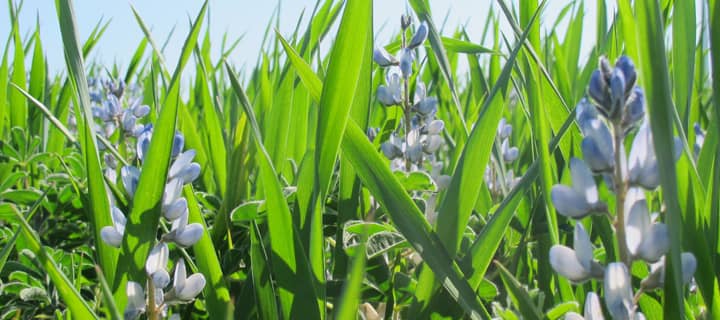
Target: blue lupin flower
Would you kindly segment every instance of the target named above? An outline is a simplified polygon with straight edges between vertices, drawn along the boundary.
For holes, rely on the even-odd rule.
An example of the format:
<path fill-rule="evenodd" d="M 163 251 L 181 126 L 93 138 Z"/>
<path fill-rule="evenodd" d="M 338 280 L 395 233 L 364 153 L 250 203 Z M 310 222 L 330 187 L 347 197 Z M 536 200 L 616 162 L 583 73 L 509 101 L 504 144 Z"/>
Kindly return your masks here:
<path fill-rule="evenodd" d="M 627 102 L 633 92 L 637 77 L 634 65 L 630 59 L 626 56 L 622 56 L 617 60 L 614 69 L 604 56 L 600 60 L 600 65 L 599 69 L 595 70 L 591 76 L 588 93 L 597 104 L 600 112 L 609 119 L 614 120 L 623 117 Z"/>
<path fill-rule="evenodd" d="M 625 221 L 626 239 L 628 251 L 634 258 L 639 258 L 651 263 L 657 262 L 669 249 L 670 244 L 669 233 L 666 225 L 662 223 L 653 223 L 651 220 L 644 194 L 642 190 L 638 188 L 631 188 L 626 195 L 626 199 L 624 204 L 625 210 L 628 214 Z"/>
<path fill-rule="evenodd" d="M 551 267 L 559 274 L 571 281 L 575 283 L 581 283 L 593 278 L 601 278 L 603 275 L 603 267 L 593 258 L 593 247 L 588 235 L 581 223 L 576 223 L 575 228 L 573 245 L 572 249 L 563 245 L 555 245 L 551 247 L 549 254 Z"/>
<path fill-rule="evenodd" d="M 613 140 L 610 131 L 605 122 L 600 119 L 595 108 L 587 100 L 583 99 L 577 106 L 576 115 L 576 119 L 581 130 L 584 136 L 581 145 L 585 160 L 590 168 L 595 172 L 604 172 L 611 171 L 614 166 L 614 157 Z"/>

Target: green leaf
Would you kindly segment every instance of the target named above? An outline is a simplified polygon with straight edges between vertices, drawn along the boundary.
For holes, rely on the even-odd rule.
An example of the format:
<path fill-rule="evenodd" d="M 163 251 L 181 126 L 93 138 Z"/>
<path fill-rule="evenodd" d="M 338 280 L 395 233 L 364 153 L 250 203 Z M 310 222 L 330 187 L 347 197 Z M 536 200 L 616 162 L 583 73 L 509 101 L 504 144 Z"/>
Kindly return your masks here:
<path fill-rule="evenodd" d="M 474 291 L 467 282 L 463 280 L 459 269 L 434 233 L 420 211 L 415 204 L 392 174 L 384 161 L 359 127 L 353 122 L 349 122 L 345 132 L 342 146 L 344 155 L 350 162 L 363 183 L 383 206 L 397 228 L 418 252 L 450 294 L 454 300 L 458 302 L 471 318 L 489 318 L 489 314 L 478 300 Z"/>
<path fill-rule="evenodd" d="M 180 76 L 185 65 L 190 56 L 197 40 L 201 24 L 207 8 L 207 2 L 205 2 L 199 12 L 186 39 L 167 93 L 160 110 L 160 114 L 155 124 L 148 154 L 144 156 L 143 165 L 125 231 L 120 259 L 127 262 L 122 264 L 114 282 L 115 298 L 120 308 L 124 309 L 126 300 L 126 284 L 129 280 L 143 283 L 146 278 L 144 267 L 148 254 L 155 243 L 158 224 L 161 214 L 161 203 L 166 182 L 175 130 L 179 104 Z"/>
<path fill-rule="evenodd" d="M 668 65 L 666 57 L 664 29 L 659 4 L 652 0 L 636 1 L 637 34 L 644 36 L 645 41 L 639 43 L 640 61 L 640 80 L 646 93 L 651 128 L 654 141 L 673 141 L 673 118 L 674 106 L 671 95 Z M 665 283 L 665 298 L 664 305 L 665 317 L 680 319 L 684 316 L 683 288 L 680 257 L 682 248 L 683 213 L 678 201 L 677 190 L 677 173 L 674 160 L 672 143 L 654 143 L 657 157 L 664 202 L 667 212 L 673 213 L 666 216 L 665 222 L 668 227 L 670 236 L 670 250 L 666 257 L 666 265 L 667 269 Z"/>
<path fill-rule="evenodd" d="M 274 277 L 277 282 L 277 293 L 282 311 L 283 318 L 290 318 L 293 311 L 311 318 L 320 318 L 321 312 L 314 289 L 314 280 L 304 250 L 293 225 L 293 220 L 290 210 L 282 192 L 281 186 L 269 155 L 264 147 L 261 133 L 253 109 L 233 70 L 226 62 L 226 69 L 230 78 L 232 86 L 249 120 L 257 149 L 256 160 L 258 164 L 266 198 L 267 218 L 270 242 L 270 259 Z"/>
<path fill-rule="evenodd" d="M 84 69 L 83 57 L 81 53 L 72 0 L 56 0 L 56 7 L 64 46 L 66 62 L 72 86 L 76 94 L 74 98 L 79 135 L 88 183 L 88 210 L 92 227 L 100 265 L 105 275 L 110 279 L 115 279 L 118 254 L 116 250 L 102 241 L 101 232 L 102 227 L 112 225 L 110 207 L 97 148 L 93 126 L 94 126 L 88 89 L 87 80 Z"/>

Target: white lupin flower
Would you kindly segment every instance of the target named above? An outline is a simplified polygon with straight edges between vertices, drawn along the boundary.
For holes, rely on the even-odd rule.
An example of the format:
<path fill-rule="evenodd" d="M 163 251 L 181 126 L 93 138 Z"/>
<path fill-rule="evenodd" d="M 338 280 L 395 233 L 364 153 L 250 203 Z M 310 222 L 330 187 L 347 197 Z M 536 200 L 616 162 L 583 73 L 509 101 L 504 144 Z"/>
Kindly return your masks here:
<path fill-rule="evenodd" d="M 397 65 L 399 64 L 398 60 L 392 55 L 383 47 L 379 47 L 374 50 L 373 55 L 373 59 L 376 63 L 382 67 L 387 67 Z"/>
<path fill-rule="evenodd" d="M 171 221 L 176 219 L 182 215 L 182 214 L 188 210 L 187 201 L 184 197 L 180 197 L 173 202 L 169 205 L 163 208 L 162 212 L 165 218 Z"/>
<path fill-rule="evenodd" d="M 173 286 L 170 292 L 166 295 L 165 299 L 169 304 L 184 303 L 191 301 L 202 291 L 205 285 L 206 281 L 203 275 L 199 273 L 195 273 L 189 277 L 186 276 L 186 272 L 184 259 L 180 259 L 176 265 L 173 282 Z"/>
<path fill-rule="evenodd" d="M 579 219 L 584 217 L 595 211 L 603 212 L 606 208 L 604 203 L 600 202 L 596 185 L 591 171 L 582 160 L 573 157 L 570 161 L 570 168 L 573 186 L 569 187 L 564 185 L 553 185 L 551 192 L 551 196 L 553 204 L 559 213 L 575 219 Z"/>
<path fill-rule="evenodd" d="M 104 242 L 111 246 L 119 248 L 121 246 L 125 228 L 126 222 L 126 218 L 119 208 L 112 206 L 111 209 L 111 214 L 113 225 L 111 226 L 106 226 L 101 229 L 101 237 Z"/>
<path fill-rule="evenodd" d="M 161 289 L 167 286 L 170 281 L 170 277 L 166 269 L 169 256 L 169 250 L 167 244 L 164 242 L 160 242 L 153 247 L 146 261 L 145 269 L 147 274 L 152 280 L 155 287 Z"/>
<path fill-rule="evenodd" d="M 392 133 L 387 141 L 381 144 L 381 149 L 383 153 L 388 159 L 392 160 L 396 158 L 401 157 L 403 154 L 401 146 L 402 142 Z"/>
<path fill-rule="evenodd" d="M 590 292 L 586 295 L 586 299 L 584 309 L 584 320 L 604 320 L 604 318 L 598 296 L 595 292 Z"/>
<path fill-rule="evenodd" d="M 517 147 L 510 147 L 509 145 L 509 141 L 506 137 L 506 139 L 504 139 L 501 145 L 501 151 L 503 159 L 506 163 L 508 163 L 512 162 L 517 159 L 519 155 L 519 151 Z"/>
<path fill-rule="evenodd" d="M 376 96 L 380 103 L 386 106 L 390 106 L 400 104 L 402 101 L 402 91 L 401 76 L 397 68 L 389 68 L 386 74 L 386 84 L 378 87 Z"/>
<path fill-rule="evenodd" d="M 642 281 L 641 285 L 647 290 L 651 290 L 663 287 L 665 278 L 665 255 L 657 262 L 650 265 L 650 275 Z M 694 255 L 690 252 L 683 252 L 681 255 L 681 271 L 684 284 L 690 283 L 697 267 L 697 261 Z"/>
<path fill-rule="evenodd" d="M 601 278 L 603 273 L 602 266 L 593 258 L 593 247 L 588 235 L 581 223 L 576 223 L 575 227 L 573 249 L 562 245 L 554 245 L 550 250 L 550 264 L 555 271 L 562 276 L 575 283 L 581 283 L 592 278 Z"/>
<path fill-rule="evenodd" d="M 573 312 L 568 312 L 564 317 L 565 320 L 604 320 L 601 306 L 597 294 L 593 292 L 589 292 L 586 297 L 584 308 L 584 314 L 581 316 L 580 314 Z"/>
<path fill-rule="evenodd" d="M 609 263 L 605 272 L 604 283 L 605 303 L 608 310 L 614 319 L 633 319 L 635 308 L 633 302 L 633 297 L 631 279 L 625 264 L 618 262 Z"/>
<path fill-rule="evenodd" d="M 424 142 L 423 147 L 423 152 L 424 152 L 428 154 L 432 154 L 436 152 L 442 145 L 443 139 L 438 135 L 427 135 Z"/>
<path fill-rule="evenodd" d="M 131 199 L 133 197 L 138 185 L 140 173 L 140 171 L 137 167 L 131 166 L 125 166 L 121 168 L 121 178 L 123 186 Z"/>
<path fill-rule="evenodd" d="M 626 196 L 625 209 L 628 215 L 625 221 L 626 235 L 627 244 L 629 253 L 635 258 L 639 258 L 651 263 L 657 262 L 669 249 L 669 236 L 667 226 L 662 223 L 652 223 L 648 210 L 646 201 L 642 190 L 638 188 L 630 188 Z"/>
<path fill-rule="evenodd" d="M 413 128 L 407 135 L 406 147 L 405 152 L 406 157 L 413 163 L 419 162 L 423 154 L 423 146 L 420 140 L 420 135 L 419 130 Z"/>
<path fill-rule="evenodd" d="M 182 247 L 189 247 L 196 243 L 202 235 L 204 230 L 201 224 L 197 223 L 188 224 L 188 213 L 187 208 L 178 218 L 173 221 L 171 231 L 163 236 L 163 241 L 172 241 Z"/>
<path fill-rule="evenodd" d="M 180 153 L 173 163 L 169 169 L 168 175 L 168 179 L 171 180 L 175 178 L 179 178 L 185 184 L 189 183 L 193 181 L 199 176 L 200 172 L 200 167 L 198 163 L 191 162 L 195 156 L 195 150 L 191 149 L 190 150 Z"/>
<path fill-rule="evenodd" d="M 430 135 L 439 135 L 442 131 L 444 128 L 444 123 L 441 119 L 437 119 L 432 121 L 426 126 L 427 134 Z"/>
<path fill-rule="evenodd" d="M 400 68 L 403 79 L 408 79 L 412 73 L 412 66 L 414 59 L 414 54 L 412 50 L 406 48 L 401 51 L 400 58 Z"/>
<path fill-rule="evenodd" d="M 648 121 L 644 120 L 633 141 L 628 160 L 629 176 L 631 184 L 638 185 L 650 190 L 657 188 L 660 184 L 657 158 L 655 153 L 653 139 Z M 682 150 L 680 140 L 674 137 L 673 146 L 674 157 L 676 161 L 679 157 Z"/>
<path fill-rule="evenodd" d="M 132 281 L 127 281 L 126 292 L 128 298 L 127 305 L 124 311 L 124 318 L 127 320 L 133 320 L 138 318 L 141 314 L 145 312 L 146 306 L 146 299 L 145 294 L 143 288 L 139 283 Z"/>
<path fill-rule="evenodd" d="M 176 178 L 171 180 L 165 185 L 162 204 L 163 211 L 167 211 L 167 208 L 172 205 L 175 201 L 179 199 L 182 191 L 183 185 L 183 180 Z"/>
<path fill-rule="evenodd" d="M 497 134 L 501 140 L 507 139 L 511 134 L 512 132 L 512 126 L 508 124 L 507 125 L 507 120 L 505 118 L 501 118 L 501 119 L 498 126 Z"/>

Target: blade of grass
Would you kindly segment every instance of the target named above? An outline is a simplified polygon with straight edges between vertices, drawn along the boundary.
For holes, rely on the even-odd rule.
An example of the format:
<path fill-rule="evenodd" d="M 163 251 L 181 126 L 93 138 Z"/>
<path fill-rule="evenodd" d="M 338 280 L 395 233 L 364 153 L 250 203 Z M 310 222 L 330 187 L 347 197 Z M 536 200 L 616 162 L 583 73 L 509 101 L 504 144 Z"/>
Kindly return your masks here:
<path fill-rule="evenodd" d="M 122 245 L 120 259 L 126 263 L 121 264 L 114 283 L 115 297 L 119 307 L 124 309 L 126 301 L 126 284 L 129 280 L 144 283 L 146 279 L 144 268 L 149 251 L 155 243 L 158 224 L 161 215 L 160 206 L 167 177 L 179 105 L 180 79 L 181 74 L 191 54 L 198 37 L 201 24 L 207 8 L 207 0 L 201 8 L 186 39 L 176 68 L 172 77 L 167 95 L 164 99 L 161 110 L 155 125 L 149 148 L 144 160 L 135 196 L 132 202 L 132 209 L 129 214 Z"/>
<path fill-rule="evenodd" d="M 462 277 L 458 266 L 444 248 L 438 237 L 432 231 L 424 216 L 394 176 L 365 134 L 352 120 L 346 128 L 342 146 L 344 156 L 350 161 L 364 185 L 369 189 L 372 194 L 383 206 L 396 227 L 418 252 L 455 301 L 459 303 L 471 318 L 490 318 L 489 313 L 479 301 L 474 291 Z"/>
<path fill-rule="evenodd" d="M 215 248 L 208 232 L 204 232 L 200 239 L 193 247 L 194 255 L 197 261 L 198 270 L 203 274 L 208 281 L 204 291 L 206 305 L 211 318 L 216 319 L 231 319 L 233 314 L 233 306 L 230 295 L 219 260 Z M 209 229 L 202 215 L 191 186 L 184 186 L 183 195 L 187 200 L 188 206 L 188 223 L 200 223 L 205 231 Z"/>
<path fill-rule="evenodd" d="M 254 110 L 230 65 L 226 63 L 226 69 L 231 81 L 232 86 L 249 121 L 257 150 L 256 158 L 260 168 L 260 177 L 263 181 L 266 203 L 271 252 L 271 266 L 278 284 L 277 291 L 283 317 L 287 319 L 295 312 L 313 319 L 319 318 L 322 313 L 317 302 L 315 283 L 307 257 L 293 225 L 293 219 L 287 203 L 282 193 L 281 186 L 269 155 L 263 145 L 261 131 L 254 113 Z"/>
<path fill-rule="evenodd" d="M 671 93 L 667 60 L 665 54 L 665 40 L 660 6 L 657 0 L 644 0 L 636 2 L 636 29 L 637 35 L 643 35 L 646 40 L 638 43 L 641 63 L 640 75 L 648 102 L 651 128 L 654 141 L 673 141 L 673 115 L 674 105 L 670 95 Z M 665 290 L 664 313 L 665 317 L 679 319 L 684 318 L 684 305 L 680 254 L 682 242 L 683 214 L 677 198 L 677 184 L 676 169 L 673 153 L 673 143 L 654 143 L 657 157 L 664 202 L 669 213 L 665 222 L 668 226 L 670 237 L 670 250 L 666 257 L 666 265 L 668 269 L 665 279 Z"/>
<path fill-rule="evenodd" d="M 100 264 L 104 274 L 113 279 L 116 274 L 117 259 L 118 255 L 116 250 L 102 241 L 101 232 L 102 227 L 112 225 L 112 220 L 110 214 L 110 206 L 104 183 L 102 170 L 93 129 L 93 120 L 83 58 L 81 54 L 72 0 L 56 0 L 57 13 L 64 45 L 65 55 L 70 81 L 76 94 L 74 101 L 80 134 L 80 139 L 88 183 L 88 196 L 90 221 L 94 232 L 94 237 Z"/>

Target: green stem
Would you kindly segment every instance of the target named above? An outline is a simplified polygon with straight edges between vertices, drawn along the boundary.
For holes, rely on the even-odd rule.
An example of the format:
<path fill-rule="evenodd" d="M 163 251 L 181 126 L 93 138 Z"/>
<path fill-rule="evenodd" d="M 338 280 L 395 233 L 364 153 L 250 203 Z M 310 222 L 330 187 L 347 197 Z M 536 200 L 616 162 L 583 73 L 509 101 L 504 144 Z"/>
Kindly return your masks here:
<path fill-rule="evenodd" d="M 621 120 L 613 122 L 613 130 L 615 150 L 615 156 L 614 177 L 613 177 L 616 196 L 616 219 L 615 223 L 620 260 L 630 269 L 630 257 L 628 251 L 626 237 L 624 204 L 627 191 L 627 183 L 624 172 L 625 172 L 624 145 L 623 143 L 624 133 Z"/>

